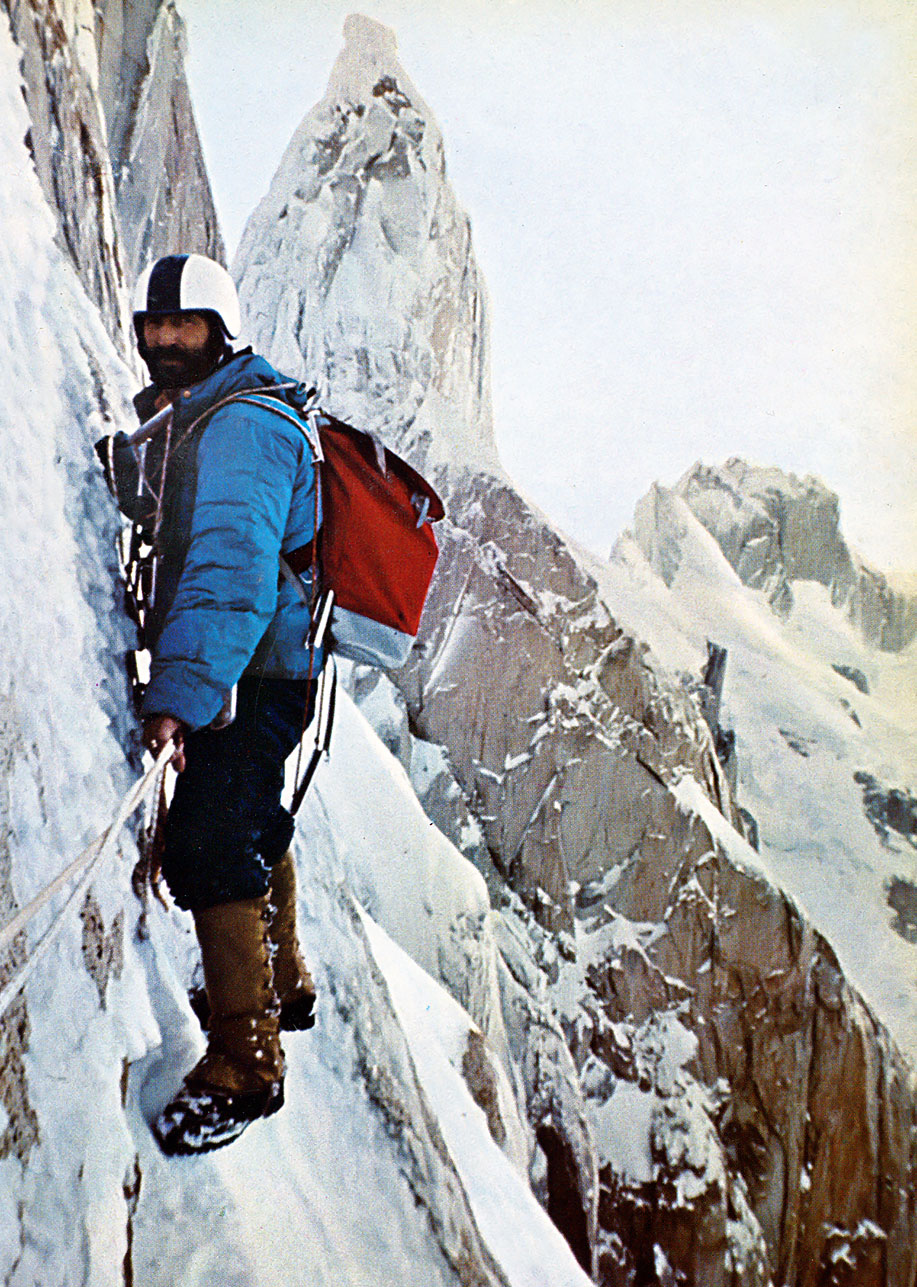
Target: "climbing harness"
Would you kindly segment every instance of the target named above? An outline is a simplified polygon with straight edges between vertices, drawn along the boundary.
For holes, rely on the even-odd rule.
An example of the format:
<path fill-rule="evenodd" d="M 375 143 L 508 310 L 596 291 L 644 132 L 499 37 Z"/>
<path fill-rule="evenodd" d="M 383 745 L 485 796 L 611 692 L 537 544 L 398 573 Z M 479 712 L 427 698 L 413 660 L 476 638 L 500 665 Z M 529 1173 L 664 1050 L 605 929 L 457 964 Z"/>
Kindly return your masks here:
<path fill-rule="evenodd" d="M 73 877 L 80 877 L 69 896 L 42 936 L 32 948 L 26 960 L 0 992 L 0 1018 L 31 976 L 54 941 L 63 924 L 65 916 L 78 897 L 85 892 L 97 870 L 112 853 L 125 822 L 149 795 L 175 749 L 171 739 L 160 752 L 155 762 L 124 796 L 114 820 L 106 830 L 99 836 L 48 885 L 0 929 L 0 951 L 8 948 L 31 920 Z"/>

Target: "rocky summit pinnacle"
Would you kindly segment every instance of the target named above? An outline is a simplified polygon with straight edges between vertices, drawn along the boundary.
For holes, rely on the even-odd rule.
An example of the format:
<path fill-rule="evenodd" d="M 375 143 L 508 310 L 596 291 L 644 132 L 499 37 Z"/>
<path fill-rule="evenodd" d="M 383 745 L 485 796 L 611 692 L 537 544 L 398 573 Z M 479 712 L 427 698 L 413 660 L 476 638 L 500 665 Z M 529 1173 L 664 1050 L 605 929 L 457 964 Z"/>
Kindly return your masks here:
<path fill-rule="evenodd" d="M 340 111 L 348 106 L 367 105 L 393 91 L 400 97 L 400 107 L 413 107 L 424 120 L 430 119 L 431 114 L 399 62 L 396 34 L 383 24 L 361 14 L 351 14 L 345 21 L 343 31 L 345 42 L 332 68 L 322 106 Z M 434 128 L 435 138 L 441 140 L 438 131 Z"/>
<path fill-rule="evenodd" d="M 827 587 L 836 606 L 842 606 L 865 638 L 885 650 L 900 651 L 917 635 L 917 599 L 892 586 L 881 572 L 871 567 L 849 546 L 842 532 L 839 498 L 818 479 L 754 465 L 734 456 L 718 468 L 697 463 L 686 472 L 666 497 L 658 486 L 637 505 L 636 534 L 645 552 L 670 585 L 682 556 L 672 498 L 681 498 L 693 516 L 715 540 L 744 585 L 764 591 L 777 614 L 788 615 L 794 603 L 793 584 L 811 580 Z M 665 568 L 658 560 L 664 550 Z"/>
<path fill-rule="evenodd" d="M 301 123 L 281 162 L 268 193 L 246 225 L 234 267 L 249 336 L 277 367 L 320 384 L 328 410 L 371 429 L 423 468 L 462 464 L 499 471 L 491 418 L 488 311 L 485 287 L 474 256 L 469 219 L 457 202 L 446 174 L 442 139 L 432 114 L 400 65 L 393 34 L 381 24 L 355 14 L 345 23 L 345 46 L 339 54 L 323 98 Z"/>
<path fill-rule="evenodd" d="M 394 32 L 383 24 L 367 16 L 355 13 L 348 16 L 345 21 L 343 31 L 345 42 L 345 48 L 339 60 L 339 65 L 348 60 L 351 64 L 361 63 L 365 66 L 383 70 L 385 65 L 398 59 L 397 40 Z"/>

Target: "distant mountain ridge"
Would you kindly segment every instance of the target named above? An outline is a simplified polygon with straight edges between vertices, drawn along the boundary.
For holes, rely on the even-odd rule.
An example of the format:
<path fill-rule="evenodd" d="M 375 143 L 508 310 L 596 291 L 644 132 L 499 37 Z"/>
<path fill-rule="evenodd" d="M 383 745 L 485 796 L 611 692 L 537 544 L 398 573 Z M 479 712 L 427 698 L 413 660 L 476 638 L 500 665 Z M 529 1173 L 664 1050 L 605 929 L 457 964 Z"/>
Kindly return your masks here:
<path fill-rule="evenodd" d="M 715 468 L 696 463 L 675 485 L 671 492 L 684 500 L 692 512 L 716 540 L 744 585 L 765 590 L 775 611 L 785 616 L 793 605 L 793 581 L 815 580 L 829 589 L 833 603 L 842 607 L 867 640 L 888 651 L 900 651 L 917 636 L 917 596 L 892 588 L 886 577 L 852 552 L 841 531 L 839 497 L 810 475 L 802 479 L 778 469 L 751 465 L 736 457 Z M 656 530 L 653 512 L 660 489 L 658 484 L 638 505 L 635 514 L 636 537 L 648 559 L 669 584 L 672 576 L 671 553 L 653 544 Z"/>

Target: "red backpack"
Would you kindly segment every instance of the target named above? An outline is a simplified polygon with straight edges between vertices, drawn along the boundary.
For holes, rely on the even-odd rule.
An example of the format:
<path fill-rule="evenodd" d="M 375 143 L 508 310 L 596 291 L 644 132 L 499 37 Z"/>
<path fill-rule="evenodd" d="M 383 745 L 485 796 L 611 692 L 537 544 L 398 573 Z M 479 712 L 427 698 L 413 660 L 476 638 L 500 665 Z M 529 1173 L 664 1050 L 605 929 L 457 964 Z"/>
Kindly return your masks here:
<path fill-rule="evenodd" d="M 415 639 L 438 556 L 438 548 L 431 524 L 445 516 L 441 499 L 422 476 L 375 437 L 316 410 L 313 399 L 296 414 L 275 399 L 269 399 L 273 410 L 296 423 L 310 443 L 316 471 L 316 520 L 321 496 L 322 521 L 316 540 L 280 560 L 280 571 L 311 610 L 313 622 L 310 648 L 316 648 L 330 625 L 331 652 L 358 662 L 390 667 L 404 665 Z M 329 753 L 334 716 L 336 682 L 332 682 L 328 701 L 319 700 L 314 749 L 302 777 L 297 759 L 296 786 L 288 809 L 296 815 L 323 754 Z M 321 584 L 322 596 L 317 604 L 310 601 L 298 574 L 310 565 L 313 570 L 312 585 Z M 261 395 L 256 400 L 264 406 L 268 400 Z"/>
<path fill-rule="evenodd" d="M 316 550 L 312 544 L 281 560 L 282 575 L 302 587 L 295 574 L 316 563 L 323 593 L 329 596 L 319 616 L 329 620 L 331 649 L 344 658 L 385 667 L 399 667 L 406 661 L 416 636 L 438 556 L 438 546 L 431 524 L 444 518 L 444 507 L 436 491 L 418 472 L 373 436 L 309 406 L 299 413 L 271 396 L 271 389 L 234 396 L 231 401 L 254 401 L 293 421 L 305 435 L 313 453 L 322 512 Z"/>
<path fill-rule="evenodd" d="M 319 422 L 313 414 L 310 419 L 321 446 L 322 459 L 317 465 L 323 508 L 323 522 L 319 537 L 319 559 L 323 586 L 335 594 L 330 625 L 333 649 L 342 656 L 376 665 L 398 667 L 406 661 L 417 632 L 438 556 L 438 546 L 431 524 L 443 518 L 445 510 L 437 493 L 411 466 L 368 434 L 328 416 Z"/>

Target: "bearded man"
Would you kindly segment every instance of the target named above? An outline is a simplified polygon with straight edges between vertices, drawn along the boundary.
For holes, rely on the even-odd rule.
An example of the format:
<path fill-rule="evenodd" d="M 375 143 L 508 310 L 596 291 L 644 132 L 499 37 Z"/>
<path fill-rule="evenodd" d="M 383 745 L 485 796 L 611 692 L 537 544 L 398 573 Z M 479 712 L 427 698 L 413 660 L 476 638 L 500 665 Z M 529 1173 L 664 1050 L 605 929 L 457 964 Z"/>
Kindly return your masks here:
<path fill-rule="evenodd" d="M 313 543 L 321 519 L 312 449 L 295 418 L 271 408 L 300 405 L 302 391 L 249 349 L 234 352 L 230 343 L 240 332 L 239 297 L 226 269 L 200 254 L 161 257 L 142 274 L 135 293 L 134 318 L 138 347 L 152 381 L 134 400 L 142 423 L 171 405 L 172 415 L 141 452 L 123 432 L 96 444 L 117 504 L 155 547 L 155 586 L 144 624 L 144 643 L 151 653 L 150 677 L 141 706 L 144 744 L 155 754 L 172 738 L 178 775 L 165 829 L 162 873 L 177 904 L 192 913 L 201 950 L 206 991 L 208 1050 L 154 1124 L 154 1133 L 166 1153 L 192 1153 L 218 1147 L 282 1106 L 284 1063 L 279 1032 L 311 1025 L 315 991 L 296 942 L 292 816 L 280 805 L 285 760 L 300 739 L 322 661 L 321 649 L 310 642 L 316 593 Z M 281 553 L 287 564 L 284 580 L 279 575 Z"/>

